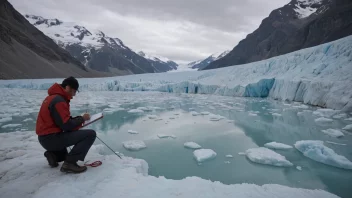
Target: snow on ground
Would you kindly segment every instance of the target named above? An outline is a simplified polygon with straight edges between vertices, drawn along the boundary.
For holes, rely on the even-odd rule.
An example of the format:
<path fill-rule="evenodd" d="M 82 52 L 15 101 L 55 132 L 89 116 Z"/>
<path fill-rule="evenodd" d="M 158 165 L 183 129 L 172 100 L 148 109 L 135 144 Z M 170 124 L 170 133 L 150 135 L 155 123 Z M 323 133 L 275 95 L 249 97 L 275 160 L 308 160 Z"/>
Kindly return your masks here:
<path fill-rule="evenodd" d="M 261 186 L 250 184 L 244 184 L 226 185 L 219 182 L 214 182 L 196 177 L 190 177 L 180 180 L 170 180 L 163 177 L 158 177 L 148 176 L 148 164 L 143 160 L 129 158 L 124 156 L 122 160 L 113 155 L 103 155 L 99 154 L 104 145 L 94 145 L 86 157 L 90 160 L 101 160 L 103 163 L 101 167 L 93 168 L 89 167 L 87 172 L 80 174 L 64 174 L 59 171 L 59 168 L 50 168 L 43 156 L 44 150 L 40 145 L 34 132 L 25 132 L 4 133 L 0 134 L 0 178 L 0 191 L 1 197 L 46 198 L 72 198 L 79 197 L 86 198 L 109 197 L 138 198 L 136 197 L 183 197 L 187 198 L 200 197 L 216 197 L 220 198 L 233 197 L 243 197 L 260 198 L 265 197 L 288 198 L 296 198 L 294 197 L 306 198 L 317 197 L 336 198 L 338 197 L 322 190 L 310 190 L 297 188 L 293 188 L 274 184 L 268 184 Z M 10 155 L 6 158 L 3 156 L 14 151 L 22 154 L 14 155 Z"/>
<path fill-rule="evenodd" d="M 165 138 L 171 138 L 175 139 L 177 137 L 175 135 L 161 134 L 157 134 L 158 138 L 162 139 Z"/>
<path fill-rule="evenodd" d="M 127 150 L 136 151 L 146 148 L 146 144 L 143 141 L 139 140 L 130 140 L 132 141 L 127 141 L 123 142 L 123 147 L 127 149 Z"/>
<path fill-rule="evenodd" d="M 285 150 L 293 148 L 292 146 L 286 144 L 274 142 L 270 142 L 263 145 L 267 148 L 282 150 Z"/>
<path fill-rule="evenodd" d="M 321 117 L 316 119 L 315 118 L 315 122 L 317 122 L 319 124 L 328 124 L 332 122 L 333 122 L 333 120 L 329 118 Z"/>
<path fill-rule="evenodd" d="M 283 156 L 269 149 L 262 147 L 258 147 L 260 148 L 252 148 L 247 150 L 246 153 L 247 158 L 253 162 L 263 164 L 276 166 L 285 167 L 293 166 L 294 165 Z"/>
<path fill-rule="evenodd" d="M 194 157 L 198 163 L 200 163 L 205 161 L 210 160 L 216 157 L 217 153 L 210 149 L 198 149 L 193 152 Z"/>
<path fill-rule="evenodd" d="M 134 130 L 128 130 L 128 133 L 133 134 L 138 134 L 140 133 Z"/>
<path fill-rule="evenodd" d="M 322 163 L 340 168 L 348 169 L 352 169 L 352 162 L 343 156 L 339 155 L 336 153 L 331 149 L 325 146 L 324 145 L 322 141 L 314 140 L 303 140 L 301 141 L 297 141 L 295 144 L 296 149 L 297 149 L 304 154 L 303 155 L 309 158 Z"/>
<path fill-rule="evenodd" d="M 321 130 L 322 132 L 332 137 L 338 137 L 336 138 L 340 137 L 343 137 L 344 135 L 340 130 L 334 129 L 327 129 L 325 130 Z"/>
<path fill-rule="evenodd" d="M 347 125 L 343 128 L 342 129 L 347 131 L 351 131 L 352 133 L 352 124 L 348 125 Z"/>
<path fill-rule="evenodd" d="M 308 104 L 346 111 L 352 111 L 352 65 L 350 61 L 352 57 L 352 35 L 341 39 L 314 47 L 304 49 L 291 53 L 252 63 L 217 69 L 194 72 L 159 73 L 101 78 L 79 79 L 81 91 L 89 90 L 94 91 L 106 90 L 111 91 L 155 91 L 185 93 L 212 94 L 228 96 L 261 97 L 268 97 L 281 100 L 302 102 Z M 54 82 L 61 82 L 63 79 L 45 79 L 29 80 L 4 80 L 0 81 L 0 87 L 38 89 L 47 89 Z"/>
<path fill-rule="evenodd" d="M 192 149 L 199 149 L 202 147 L 200 145 L 194 142 L 186 142 L 185 144 L 184 142 L 184 147 Z"/>

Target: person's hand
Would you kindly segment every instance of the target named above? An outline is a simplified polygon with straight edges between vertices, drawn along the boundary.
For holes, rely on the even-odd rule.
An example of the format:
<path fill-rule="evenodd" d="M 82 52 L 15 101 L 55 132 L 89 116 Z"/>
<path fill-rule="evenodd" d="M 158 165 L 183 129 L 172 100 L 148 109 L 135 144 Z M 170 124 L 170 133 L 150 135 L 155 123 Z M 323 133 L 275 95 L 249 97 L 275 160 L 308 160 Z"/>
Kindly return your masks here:
<path fill-rule="evenodd" d="M 83 116 L 82 116 L 85 121 L 89 120 L 90 118 L 90 114 L 88 113 L 84 113 Z"/>

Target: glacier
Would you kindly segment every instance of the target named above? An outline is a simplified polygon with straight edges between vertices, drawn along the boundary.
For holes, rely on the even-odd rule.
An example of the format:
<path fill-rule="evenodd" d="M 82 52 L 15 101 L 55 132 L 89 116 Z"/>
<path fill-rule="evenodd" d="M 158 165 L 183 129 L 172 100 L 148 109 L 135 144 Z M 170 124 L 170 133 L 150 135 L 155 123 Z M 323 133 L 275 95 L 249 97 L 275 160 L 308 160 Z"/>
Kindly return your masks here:
<path fill-rule="evenodd" d="M 104 78 L 79 79 L 80 85 L 80 90 L 101 91 L 154 91 L 183 93 L 206 94 L 213 94 L 225 96 L 256 97 L 269 97 L 273 99 L 302 102 L 306 104 L 345 111 L 352 111 L 352 35 L 344 38 L 328 43 L 313 47 L 304 49 L 258 62 L 205 71 L 145 74 Z M 34 79 L 32 80 L 4 80 L 0 81 L 0 87 L 5 88 L 47 89 L 55 82 L 61 82 L 63 79 Z"/>

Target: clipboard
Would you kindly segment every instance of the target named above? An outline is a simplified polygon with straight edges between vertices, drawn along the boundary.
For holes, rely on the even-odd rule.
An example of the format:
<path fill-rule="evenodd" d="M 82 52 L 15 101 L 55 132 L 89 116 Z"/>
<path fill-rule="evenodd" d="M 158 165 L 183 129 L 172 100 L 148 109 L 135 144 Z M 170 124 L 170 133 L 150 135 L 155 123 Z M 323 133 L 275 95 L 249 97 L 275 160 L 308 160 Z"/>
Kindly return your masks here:
<path fill-rule="evenodd" d="M 103 113 L 98 113 L 93 115 L 92 115 L 90 119 L 90 120 L 85 121 L 82 125 L 82 127 L 85 127 L 93 123 L 98 120 L 102 119 L 103 117 Z"/>

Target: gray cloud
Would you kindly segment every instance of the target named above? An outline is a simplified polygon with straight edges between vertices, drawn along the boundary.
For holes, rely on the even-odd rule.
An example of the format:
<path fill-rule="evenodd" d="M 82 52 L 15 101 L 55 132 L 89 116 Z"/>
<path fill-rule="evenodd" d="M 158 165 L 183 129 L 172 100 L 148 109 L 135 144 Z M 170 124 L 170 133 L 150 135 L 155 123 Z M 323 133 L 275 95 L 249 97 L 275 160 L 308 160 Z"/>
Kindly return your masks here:
<path fill-rule="evenodd" d="M 181 63 L 189 62 L 203 58 L 213 53 L 231 49 L 242 39 L 257 28 L 262 20 L 274 9 L 280 7 L 289 2 L 289 0 L 274 0 L 270 1 L 254 0 L 237 1 L 231 0 L 212 1 L 208 0 L 120 0 L 87 0 L 83 1 L 77 0 L 33 0 L 29 1 L 17 0 L 9 0 L 22 14 L 33 14 L 40 15 L 46 18 L 56 18 L 66 21 L 71 21 L 85 26 L 89 29 L 93 28 L 101 30 L 111 37 L 118 37 L 128 46 L 137 51 L 142 50 L 150 54 L 154 54 L 164 56 Z"/>

